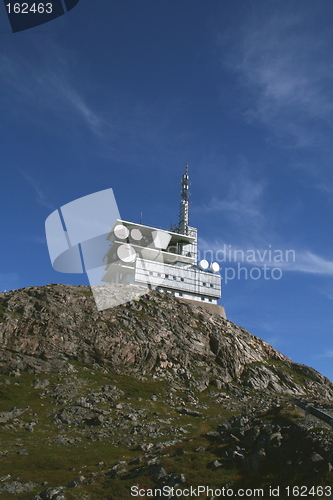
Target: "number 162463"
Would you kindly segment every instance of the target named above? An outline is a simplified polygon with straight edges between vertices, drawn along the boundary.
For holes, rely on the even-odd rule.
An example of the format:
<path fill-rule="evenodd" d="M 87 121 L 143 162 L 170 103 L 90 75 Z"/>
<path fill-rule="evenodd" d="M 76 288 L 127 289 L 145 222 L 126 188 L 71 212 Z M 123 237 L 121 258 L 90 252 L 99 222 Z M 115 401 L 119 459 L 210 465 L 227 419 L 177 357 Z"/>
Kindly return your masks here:
<path fill-rule="evenodd" d="M 9 3 L 6 6 L 9 14 L 27 14 L 31 13 L 36 14 L 52 14 L 52 3 L 33 3 L 30 7 L 28 3 L 21 3 L 17 2 L 13 4 Z"/>

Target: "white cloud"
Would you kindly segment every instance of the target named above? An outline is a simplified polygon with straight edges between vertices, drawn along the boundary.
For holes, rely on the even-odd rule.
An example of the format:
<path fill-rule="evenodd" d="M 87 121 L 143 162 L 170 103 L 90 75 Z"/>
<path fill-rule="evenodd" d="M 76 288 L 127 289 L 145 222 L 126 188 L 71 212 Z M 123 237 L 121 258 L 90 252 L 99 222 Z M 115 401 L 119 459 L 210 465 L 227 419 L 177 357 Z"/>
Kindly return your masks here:
<path fill-rule="evenodd" d="M 78 90 L 72 80 L 71 72 L 69 68 L 69 56 L 61 53 L 59 47 L 49 42 L 45 47 L 35 47 L 36 58 L 39 62 L 25 58 L 22 54 L 12 53 L 10 57 L 4 54 L 0 54 L 0 79 L 12 93 L 12 102 L 21 102 L 21 108 L 22 112 L 31 107 L 38 110 L 42 108 L 51 109 L 55 116 L 75 117 L 83 123 L 95 135 L 100 136 L 102 132 L 103 119 L 92 109 L 82 91 Z M 29 114 L 29 119 L 33 119 L 33 115 Z"/>
<path fill-rule="evenodd" d="M 294 271 L 298 271 L 306 273 L 317 274 L 328 276 L 333 276 L 333 261 L 324 258 L 309 251 L 301 251 L 296 253 L 296 259 L 294 263 L 289 263 L 290 265 L 286 267 L 287 270 Z"/>
<path fill-rule="evenodd" d="M 333 350 L 327 350 L 326 352 L 316 357 L 323 358 L 333 358 Z"/>
<path fill-rule="evenodd" d="M 234 174 L 232 182 L 227 187 L 224 191 L 224 196 L 222 199 L 213 197 L 209 203 L 193 209 L 194 212 L 205 213 L 207 214 L 212 213 L 223 212 L 226 218 L 242 226 L 250 222 L 257 227 L 263 223 L 263 217 L 261 209 L 261 204 L 265 186 L 263 181 L 255 181 L 251 179 L 243 172 L 238 174 Z"/>
<path fill-rule="evenodd" d="M 260 243 L 257 247 L 252 244 L 244 245 L 237 245 L 215 240 L 211 241 L 199 239 L 199 259 L 216 260 L 224 267 L 226 264 L 231 265 L 241 264 L 250 267 L 278 267 L 284 272 L 297 272 L 320 275 L 328 277 L 333 276 L 333 260 L 326 259 L 308 250 L 299 250 L 293 249 L 284 245 L 276 246 L 271 244 L 264 246 Z"/>
<path fill-rule="evenodd" d="M 95 79 L 86 73 L 79 54 L 73 54 L 61 48 L 60 44 L 50 41 L 37 48 L 30 39 L 29 52 L 25 55 L 13 50 L 10 55 L 0 54 L 0 83 L 11 93 L 10 97 L 2 95 L 3 105 L 11 119 L 28 122 L 29 126 L 43 127 L 45 131 L 67 139 L 74 132 L 79 131 L 83 141 L 87 138 L 81 134 L 84 129 L 89 131 L 95 140 L 94 146 L 100 156 L 127 163 L 135 163 L 148 164 L 147 160 L 148 156 L 161 163 L 161 156 L 170 157 L 176 149 L 179 150 L 179 142 L 184 132 L 175 133 L 175 124 L 187 100 L 177 96 L 164 101 L 150 99 L 139 101 L 138 96 L 129 89 L 127 94 L 124 88 L 112 87 L 112 82 Z"/>
<path fill-rule="evenodd" d="M 93 134 L 99 137 L 103 137 L 103 125 L 104 123 L 102 117 L 98 116 L 93 110 L 87 103 L 82 96 L 79 95 L 77 91 L 72 88 L 68 86 L 67 88 L 63 88 L 62 91 L 63 96 L 77 113 L 80 118 L 85 122 L 88 127 Z"/>
<path fill-rule="evenodd" d="M 304 8 L 290 10 L 287 5 L 279 3 L 279 8 L 275 9 L 273 2 L 268 2 L 268 8 L 262 8 L 262 4 L 255 4 L 253 15 L 247 17 L 230 38 L 231 49 L 225 59 L 228 69 L 237 73 L 241 87 L 247 89 L 249 99 L 245 115 L 248 120 L 259 121 L 285 141 L 286 145 L 305 148 L 322 146 L 325 139 L 318 127 L 331 128 L 333 123 L 333 63 L 331 58 L 332 34 L 317 24 L 315 7 L 308 3 L 304 4 Z M 226 42 L 224 37 L 220 45 Z"/>
<path fill-rule="evenodd" d="M 34 192 L 36 196 L 36 201 L 38 204 L 47 208 L 50 210 L 55 210 L 55 208 L 53 204 L 49 201 L 48 196 L 44 191 L 41 186 L 39 182 L 29 174 L 21 170 L 19 170 L 22 175 L 26 181 L 30 186 Z"/>

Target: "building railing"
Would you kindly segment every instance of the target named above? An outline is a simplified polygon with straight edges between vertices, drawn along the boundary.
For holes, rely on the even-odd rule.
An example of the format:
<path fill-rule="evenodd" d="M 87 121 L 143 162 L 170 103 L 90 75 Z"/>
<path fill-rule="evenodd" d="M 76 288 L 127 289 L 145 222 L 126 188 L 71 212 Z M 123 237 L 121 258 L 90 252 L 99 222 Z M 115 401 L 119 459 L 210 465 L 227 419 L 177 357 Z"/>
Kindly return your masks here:
<path fill-rule="evenodd" d="M 301 408 L 305 411 L 305 418 L 306 422 L 308 419 L 308 415 L 310 414 L 316 417 L 329 424 L 333 430 L 333 417 L 311 406 L 297 398 L 293 396 L 291 399 L 293 404 L 296 405 Z"/>

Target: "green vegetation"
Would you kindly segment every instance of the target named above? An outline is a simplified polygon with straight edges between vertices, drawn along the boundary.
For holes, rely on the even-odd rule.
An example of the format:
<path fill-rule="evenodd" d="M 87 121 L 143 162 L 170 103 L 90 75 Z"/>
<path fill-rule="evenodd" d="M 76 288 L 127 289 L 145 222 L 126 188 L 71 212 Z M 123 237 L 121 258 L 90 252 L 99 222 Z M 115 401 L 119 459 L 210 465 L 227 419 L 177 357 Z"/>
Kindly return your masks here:
<path fill-rule="evenodd" d="M 104 428 L 85 425 L 69 425 L 54 420 L 55 412 L 74 405 L 79 398 L 101 393 L 104 386 L 114 386 L 121 392 L 115 402 L 95 404 L 101 410 L 108 410 L 115 422 L 124 414 L 134 411 L 144 411 L 143 421 L 156 423 L 163 428 L 163 438 L 144 436 L 138 443 L 171 441 L 175 439 L 175 429 L 182 442 L 164 448 L 159 452 L 162 466 L 169 472 L 185 473 L 188 484 L 221 484 L 221 480 L 226 481 L 235 476 L 235 471 L 225 471 L 222 475 L 206 468 L 207 460 L 215 461 L 221 454 L 221 448 L 211 445 L 203 435 L 208 431 L 215 430 L 221 421 L 231 416 L 232 412 L 222 408 L 220 404 L 214 403 L 209 390 L 195 394 L 201 408 L 202 417 L 184 415 L 179 407 L 179 401 L 186 400 L 186 391 L 179 389 L 172 392 L 175 405 L 171 407 L 167 400 L 170 388 L 167 382 L 147 377 L 143 380 L 124 375 L 106 373 L 101 369 L 76 361 L 71 361 L 75 371 L 73 375 L 54 373 L 36 375 L 23 373 L 19 376 L 0 376 L 0 412 L 8 412 L 14 408 L 23 409 L 23 413 L 9 421 L 0 424 L 0 464 L 1 476 L 10 475 L 10 481 L 25 483 L 32 481 L 45 486 L 37 486 L 35 493 L 52 486 L 66 485 L 82 474 L 87 480 L 93 475 L 92 483 L 66 490 L 66 499 L 77 499 L 114 498 L 118 500 L 128 500 L 130 486 L 139 482 L 133 479 L 108 478 L 104 475 L 119 461 L 128 461 L 144 454 L 136 445 L 127 446 L 123 439 L 124 429 L 111 425 L 111 432 L 103 434 Z M 153 482 L 147 466 L 148 457 L 141 464 L 140 484 L 153 487 Z M 16 494 L 15 497 L 24 500 L 33 497 L 33 492 Z M 8 493 L 0 493 L 1 500 L 14 497 Z M 60 444 L 59 438 L 68 439 L 71 444 Z M 194 451 L 201 446 L 207 447 L 205 453 Z M 123 405 L 123 410 L 116 409 L 117 404 Z M 184 435 L 177 430 L 184 429 Z M 55 395 L 60 394 L 64 401 Z M 21 454 L 22 450 L 28 454 Z"/>
<path fill-rule="evenodd" d="M 90 288 L 86 290 L 84 289 L 80 289 L 82 288 L 77 287 L 77 291 L 80 293 L 84 294 L 88 296 L 93 296 L 93 293 L 91 289 Z"/>

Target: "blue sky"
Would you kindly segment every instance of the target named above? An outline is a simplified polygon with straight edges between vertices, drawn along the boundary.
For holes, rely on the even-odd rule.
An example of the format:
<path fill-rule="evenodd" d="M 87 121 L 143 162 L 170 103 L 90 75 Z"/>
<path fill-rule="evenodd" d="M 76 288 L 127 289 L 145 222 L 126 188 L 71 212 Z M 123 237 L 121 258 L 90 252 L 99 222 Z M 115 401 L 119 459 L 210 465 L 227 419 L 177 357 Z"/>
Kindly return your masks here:
<path fill-rule="evenodd" d="M 207 250 L 221 258 L 225 249 L 231 250 L 232 262 L 222 262 L 223 300 L 229 318 L 298 362 L 312 366 L 333 380 L 333 245 L 332 222 L 333 194 L 333 5 L 331 1 L 300 1 L 148 0 L 82 0 L 70 13 L 42 26 L 12 35 L 4 7 L 0 13 L 1 193 L 2 232 L 0 270 L 0 291 L 51 283 L 89 284 L 86 276 L 56 273 L 51 267 L 44 234 L 44 220 L 56 208 L 80 197 L 112 186 L 122 218 L 138 222 L 142 210 L 145 224 L 167 228 L 178 220 L 179 184 L 186 162 L 190 164 L 191 192 L 190 223 L 199 229 L 201 255 Z M 295 259 L 286 258 L 286 250 L 293 250 Z M 248 262 L 249 250 L 257 259 Z M 263 265 L 270 269 L 264 278 Z M 272 268 L 278 268 L 273 279 Z"/>

